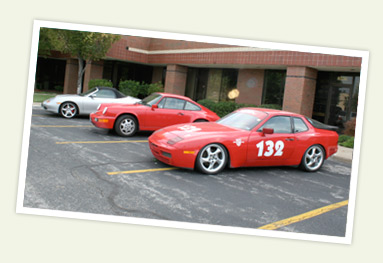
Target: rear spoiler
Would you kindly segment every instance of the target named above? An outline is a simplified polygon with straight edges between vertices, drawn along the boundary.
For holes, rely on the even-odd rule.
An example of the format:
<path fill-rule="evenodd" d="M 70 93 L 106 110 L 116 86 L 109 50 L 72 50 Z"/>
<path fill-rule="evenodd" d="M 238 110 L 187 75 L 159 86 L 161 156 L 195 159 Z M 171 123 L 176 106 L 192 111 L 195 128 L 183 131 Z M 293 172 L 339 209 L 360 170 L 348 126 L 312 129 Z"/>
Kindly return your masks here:
<path fill-rule="evenodd" d="M 306 117 L 306 118 L 313 126 L 314 127 L 318 129 L 322 129 L 327 130 L 338 132 L 339 128 L 340 127 L 328 125 L 320 122 L 316 120 Z"/>

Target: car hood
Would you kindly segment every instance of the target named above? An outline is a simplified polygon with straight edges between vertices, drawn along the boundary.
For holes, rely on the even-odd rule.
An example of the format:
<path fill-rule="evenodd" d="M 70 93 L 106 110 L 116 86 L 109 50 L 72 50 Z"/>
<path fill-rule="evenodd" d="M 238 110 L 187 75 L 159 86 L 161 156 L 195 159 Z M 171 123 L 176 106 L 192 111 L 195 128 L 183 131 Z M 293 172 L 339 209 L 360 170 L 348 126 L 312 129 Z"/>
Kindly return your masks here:
<path fill-rule="evenodd" d="M 136 103 L 140 101 L 140 100 L 132 102 L 122 101 L 121 102 L 118 98 L 115 103 L 102 103 L 100 109 L 101 110 L 106 107 L 108 107 L 108 109 L 117 109 L 122 108 L 126 109 L 127 107 L 132 108 L 148 108 L 148 106 L 145 106 L 141 104 Z"/>
<path fill-rule="evenodd" d="M 112 99 L 116 102 L 112 104 L 117 104 L 122 103 L 120 104 L 129 103 L 135 103 L 141 101 L 140 99 L 133 97 L 129 96 L 125 96 L 127 97 Z M 77 99 L 84 98 L 86 97 L 76 94 L 59 94 L 61 95 L 57 95 L 54 97 L 56 100 L 60 100 Z"/>
<path fill-rule="evenodd" d="M 140 99 L 129 96 L 126 97 L 120 98 L 119 98 L 115 100 L 117 104 L 118 103 L 135 103 L 141 101 Z"/>
<path fill-rule="evenodd" d="M 233 128 L 219 124 L 215 122 L 203 122 L 205 123 L 200 123 L 180 124 L 167 127 L 155 132 L 155 134 L 162 134 L 162 136 L 169 138 L 177 136 L 183 138 L 194 138 L 198 137 L 199 138 L 208 136 L 212 136 L 217 137 L 223 134 L 227 135 L 229 133 L 236 133 L 249 132 L 247 131 Z"/>

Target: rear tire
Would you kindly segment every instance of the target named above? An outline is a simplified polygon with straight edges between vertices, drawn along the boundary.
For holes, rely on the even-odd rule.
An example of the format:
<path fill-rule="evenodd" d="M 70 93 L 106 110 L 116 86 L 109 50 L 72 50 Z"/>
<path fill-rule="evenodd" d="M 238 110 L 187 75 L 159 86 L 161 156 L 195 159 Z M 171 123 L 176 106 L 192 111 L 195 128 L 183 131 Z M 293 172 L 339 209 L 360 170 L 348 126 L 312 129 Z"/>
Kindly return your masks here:
<path fill-rule="evenodd" d="M 136 118 L 130 115 L 122 115 L 124 116 L 120 116 L 116 121 L 114 128 L 117 134 L 124 137 L 128 137 L 132 136 L 137 132 L 138 128 L 138 124 Z"/>
<path fill-rule="evenodd" d="M 325 158 L 325 152 L 322 146 L 318 145 L 311 145 L 306 151 L 303 156 L 301 163 L 301 168 L 306 171 L 310 172 L 314 172 L 320 169 L 322 166 L 324 162 Z"/>

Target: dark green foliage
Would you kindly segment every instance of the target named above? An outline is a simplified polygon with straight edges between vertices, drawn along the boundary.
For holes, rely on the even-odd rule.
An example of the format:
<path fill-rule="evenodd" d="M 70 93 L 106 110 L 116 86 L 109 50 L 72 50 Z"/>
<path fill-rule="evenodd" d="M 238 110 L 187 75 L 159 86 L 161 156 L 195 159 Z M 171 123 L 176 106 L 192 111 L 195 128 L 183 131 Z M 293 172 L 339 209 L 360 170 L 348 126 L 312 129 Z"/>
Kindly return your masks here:
<path fill-rule="evenodd" d="M 342 143 L 346 141 L 350 138 L 350 136 L 344 135 L 340 135 L 338 139 L 338 143 Z"/>
<path fill-rule="evenodd" d="M 119 90 L 126 95 L 132 96 L 135 97 L 140 97 L 142 93 L 143 94 L 147 94 L 147 90 L 143 90 L 141 87 L 140 83 L 138 81 L 130 80 L 124 80 L 126 81 L 121 81 L 119 84 Z"/>
<path fill-rule="evenodd" d="M 163 85 L 159 82 L 156 83 L 148 84 L 149 85 L 148 90 L 148 95 L 149 95 L 156 92 L 163 92 L 164 90 L 164 89 Z"/>
<path fill-rule="evenodd" d="M 202 105 L 216 113 L 218 116 L 222 117 L 228 114 L 237 109 L 245 107 L 252 107 L 263 108 L 276 109 L 280 110 L 282 108 L 278 105 L 274 104 L 267 104 L 256 106 L 256 105 L 240 103 L 236 103 L 232 101 L 228 101 L 216 102 L 213 101 L 208 99 L 204 99 L 197 102 Z"/>
<path fill-rule="evenodd" d="M 155 92 L 163 92 L 163 86 L 161 83 L 157 83 L 149 84 L 143 82 L 141 83 L 137 81 L 131 80 L 124 80 L 126 81 L 121 81 L 119 85 L 119 90 L 123 93 L 130 96 L 136 97 L 141 99 Z"/>
<path fill-rule="evenodd" d="M 91 89 L 95 87 L 113 87 L 113 83 L 109 80 L 103 79 L 94 79 L 90 80 L 88 84 L 88 88 Z"/>
<path fill-rule="evenodd" d="M 352 148 L 353 148 L 354 144 L 354 137 L 352 136 L 344 135 L 340 135 L 338 140 L 338 144 L 345 147 Z"/>
<path fill-rule="evenodd" d="M 119 40 L 122 36 L 102 33 L 81 31 L 77 30 L 69 30 L 49 28 L 41 28 L 40 33 L 38 54 L 44 56 L 48 56 L 53 51 L 58 51 L 64 54 L 67 54 L 77 58 L 79 62 L 79 68 L 77 80 L 77 93 L 82 92 L 82 85 L 83 75 L 85 71 L 86 65 L 91 63 L 92 61 L 96 61 L 104 58 L 113 43 Z"/>
<path fill-rule="evenodd" d="M 58 92 L 63 92 L 63 86 L 57 85 L 58 86 L 54 86 L 54 89 Z"/>

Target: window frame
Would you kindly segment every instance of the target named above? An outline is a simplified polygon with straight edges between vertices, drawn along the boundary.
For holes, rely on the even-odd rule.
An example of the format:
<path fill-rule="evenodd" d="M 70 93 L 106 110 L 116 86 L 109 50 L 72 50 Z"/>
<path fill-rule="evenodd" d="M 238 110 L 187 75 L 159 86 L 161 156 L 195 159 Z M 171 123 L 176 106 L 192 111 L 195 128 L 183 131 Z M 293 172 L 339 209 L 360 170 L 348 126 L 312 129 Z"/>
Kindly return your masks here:
<path fill-rule="evenodd" d="M 185 99 L 184 110 L 191 111 L 201 111 L 202 109 L 201 107 L 196 104 L 189 101 L 186 101 Z M 190 109 L 186 109 L 186 106 L 188 103 L 198 108 L 196 110 Z"/>
<path fill-rule="evenodd" d="M 309 131 L 309 127 L 306 123 L 302 117 L 294 116 L 290 117 L 292 118 L 293 132 L 294 133 L 300 133 Z M 304 125 L 305 125 L 306 129 L 307 130 L 300 131 L 296 131 L 295 128 L 295 124 L 294 120 L 297 119 L 301 120 Z"/>
<path fill-rule="evenodd" d="M 173 110 L 184 110 L 185 106 L 187 101 L 183 99 L 171 97 L 163 97 L 157 104 L 157 106 L 164 100 L 164 107 L 160 108 L 159 106 L 158 108 L 162 109 Z M 165 106 L 167 102 L 168 99 L 171 99 L 183 101 L 183 107 L 181 109 L 173 108 L 165 108 Z"/>
<path fill-rule="evenodd" d="M 262 132 L 262 129 L 266 127 L 263 127 L 272 119 L 279 117 L 289 118 L 290 124 L 290 132 L 286 133 L 286 132 L 283 133 L 279 132 L 275 132 L 275 129 L 272 130 L 274 130 L 273 134 L 293 134 L 294 132 L 292 117 L 291 116 L 281 115 L 271 116 L 264 124 L 263 123 L 259 129 L 257 129 L 257 132 Z"/>

